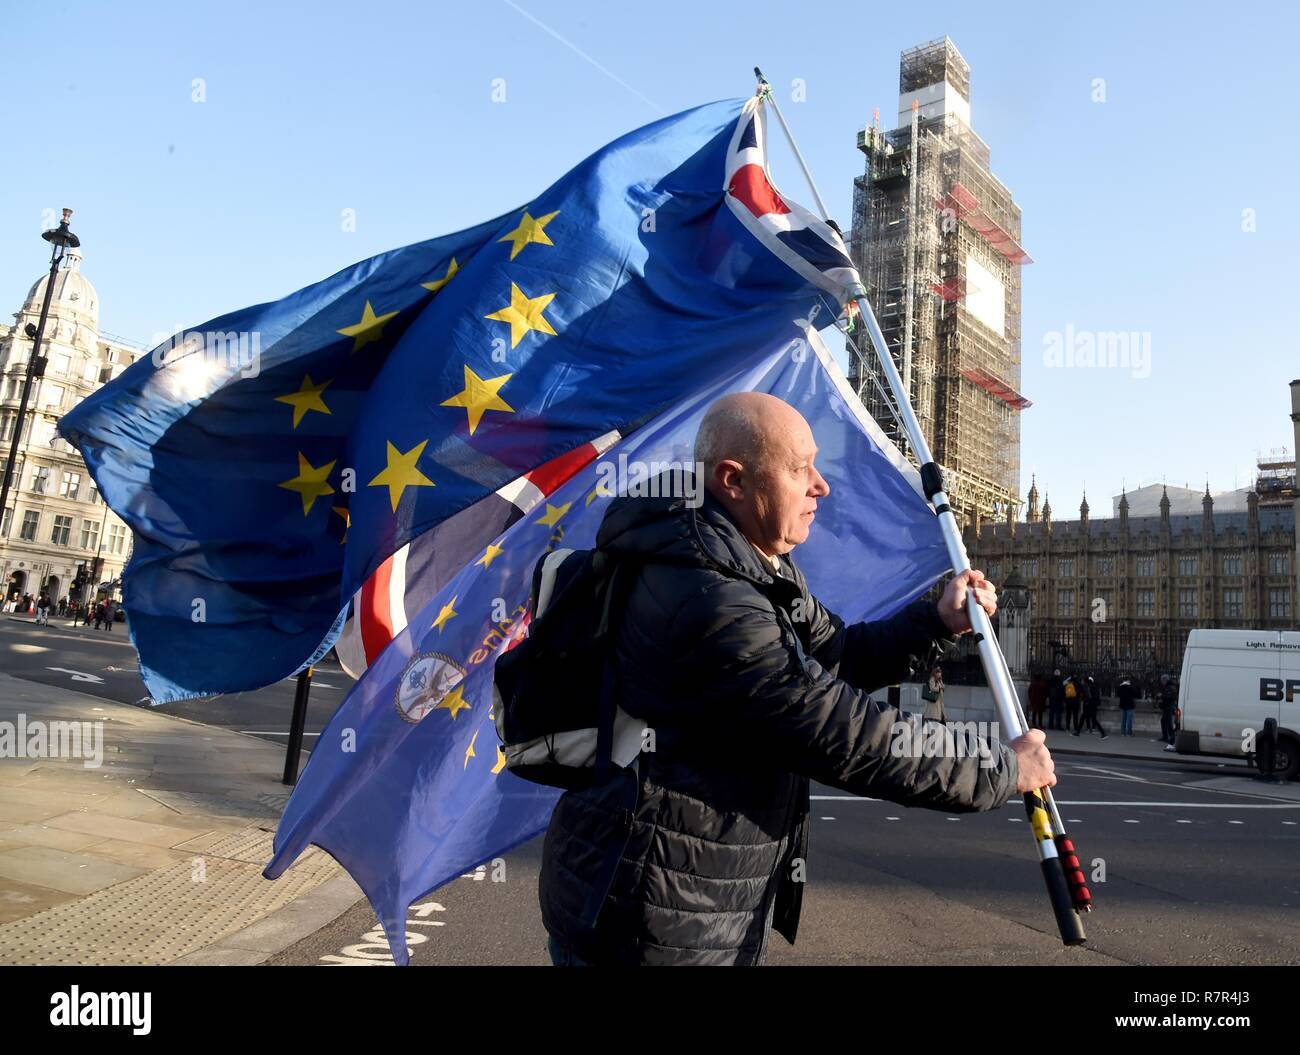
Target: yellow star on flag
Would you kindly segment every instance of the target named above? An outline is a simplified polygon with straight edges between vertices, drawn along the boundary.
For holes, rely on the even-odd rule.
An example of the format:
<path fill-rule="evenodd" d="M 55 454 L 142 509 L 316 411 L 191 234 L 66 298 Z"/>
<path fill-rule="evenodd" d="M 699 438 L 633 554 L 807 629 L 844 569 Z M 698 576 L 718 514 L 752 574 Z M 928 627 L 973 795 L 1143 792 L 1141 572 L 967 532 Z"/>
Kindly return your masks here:
<path fill-rule="evenodd" d="M 539 218 L 533 218 L 526 209 L 517 227 L 498 240 L 498 242 L 512 242 L 512 247 L 509 259 L 513 261 L 526 245 L 533 243 L 550 246 L 554 244 L 544 230 L 545 226 L 558 215 L 558 211 L 547 214 Z"/>
<path fill-rule="evenodd" d="M 514 374 L 508 374 L 488 379 L 481 379 L 468 365 L 464 365 L 464 390 L 442 402 L 441 407 L 460 407 L 467 410 L 469 429 L 471 436 L 480 423 L 484 413 L 488 410 L 493 410 L 514 413 L 514 409 L 499 396 L 499 390 Z"/>
<path fill-rule="evenodd" d="M 454 689 L 447 693 L 434 709 L 448 709 L 453 720 L 457 717 L 459 710 L 470 708 L 470 704 L 463 699 L 462 692 L 462 685 L 458 684 Z"/>
<path fill-rule="evenodd" d="M 340 540 L 340 545 L 346 542 L 347 533 L 350 527 L 350 511 L 347 507 L 333 506 L 332 511 L 341 516 L 344 522 L 344 530 L 342 538 Z"/>
<path fill-rule="evenodd" d="M 472 737 L 471 742 L 466 749 L 465 758 L 463 769 L 467 768 L 469 759 L 476 756 L 476 752 L 474 751 L 474 747 L 479 730 L 476 730 Z"/>
<path fill-rule="evenodd" d="M 431 282 L 421 283 L 422 288 L 437 294 L 454 276 L 460 269 L 456 258 L 452 257 L 446 272 L 442 278 Z"/>
<path fill-rule="evenodd" d="M 510 305 L 485 316 L 486 319 L 509 323 L 511 328 L 511 349 L 531 330 L 553 335 L 557 334 L 543 313 L 557 294 L 549 293 L 531 299 L 512 281 Z"/>
<path fill-rule="evenodd" d="M 431 626 L 438 628 L 441 633 L 448 621 L 459 614 L 454 608 L 454 605 L 458 599 L 455 595 L 452 600 L 443 606 Z"/>
<path fill-rule="evenodd" d="M 481 565 L 486 569 L 490 568 L 491 562 L 504 552 L 503 548 L 490 543 L 486 549 L 484 555 L 474 562 L 475 565 Z"/>
<path fill-rule="evenodd" d="M 335 332 L 354 338 L 352 355 L 366 345 L 380 340 L 382 336 L 382 329 L 385 323 L 396 316 L 398 312 L 391 312 L 377 316 L 372 309 L 371 303 L 367 300 L 364 305 L 362 319 L 357 323 L 340 329 Z"/>
<path fill-rule="evenodd" d="M 396 512 L 401 496 L 407 486 L 436 486 L 433 482 L 421 473 L 417 467 L 417 463 L 428 441 L 424 440 L 409 451 L 402 453 L 391 441 L 387 441 L 387 461 L 386 468 L 370 481 L 369 486 L 385 486 L 389 488 L 392 511 Z"/>
<path fill-rule="evenodd" d="M 491 771 L 494 775 L 499 774 L 505 766 L 506 761 L 506 757 L 502 748 L 498 745 L 496 749 L 497 753 L 497 759 L 496 763 Z"/>
<path fill-rule="evenodd" d="M 554 527 L 557 523 L 569 510 L 572 503 L 566 503 L 558 508 L 548 502 L 546 505 L 546 514 L 539 518 L 538 523 L 545 526 Z"/>
<path fill-rule="evenodd" d="M 329 415 L 330 411 L 321 398 L 323 391 L 332 383 L 332 379 L 317 385 L 313 383 L 310 374 L 306 374 L 297 392 L 275 397 L 275 400 L 293 406 L 293 429 L 297 427 L 307 412 L 314 410 Z"/>
<path fill-rule="evenodd" d="M 308 515 L 316 498 L 335 493 L 326 480 L 336 462 L 332 461 L 318 468 L 312 466 L 300 451 L 298 457 L 298 476 L 277 485 L 280 487 L 297 492 L 301 495 L 304 516 Z"/>

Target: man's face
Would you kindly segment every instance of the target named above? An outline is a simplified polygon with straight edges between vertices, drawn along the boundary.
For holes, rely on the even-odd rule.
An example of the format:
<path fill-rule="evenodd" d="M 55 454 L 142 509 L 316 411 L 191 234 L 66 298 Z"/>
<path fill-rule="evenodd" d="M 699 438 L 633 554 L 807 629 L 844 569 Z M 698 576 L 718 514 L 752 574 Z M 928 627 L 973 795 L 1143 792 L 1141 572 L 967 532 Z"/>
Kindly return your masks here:
<path fill-rule="evenodd" d="M 768 456 L 754 473 L 754 486 L 746 491 L 746 502 L 750 507 L 752 541 L 767 554 L 785 554 L 807 540 L 819 498 L 829 494 L 829 486 L 814 465 L 817 448 L 808 424 L 799 417 L 788 429 L 781 430 L 768 452 Z"/>

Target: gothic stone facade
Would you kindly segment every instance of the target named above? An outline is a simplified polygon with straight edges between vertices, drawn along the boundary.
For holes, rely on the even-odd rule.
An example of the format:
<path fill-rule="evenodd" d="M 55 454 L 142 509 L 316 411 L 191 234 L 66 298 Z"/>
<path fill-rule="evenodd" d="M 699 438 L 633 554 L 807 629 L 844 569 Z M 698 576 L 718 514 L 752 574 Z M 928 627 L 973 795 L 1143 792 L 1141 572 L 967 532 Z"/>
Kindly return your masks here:
<path fill-rule="evenodd" d="M 1262 505 L 1253 491 L 1247 498 L 1247 511 L 1215 514 L 1208 493 L 1200 516 L 1170 516 L 1168 498 L 1162 499 L 1160 516 L 1129 518 L 1127 498 L 1120 501 L 1118 518 L 1091 521 L 1085 498 L 1078 521 L 1053 523 L 1049 503 L 1039 517 L 1035 493 L 1031 492 L 1028 521 L 967 526 L 965 542 L 973 564 L 1000 585 L 1015 571 L 1029 591 L 1029 662 L 1032 669 L 1060 665 L 1114 673 L 1178 673 L 1188 633 L 1192 628 L 1297 629 L 1296 518 L 1294 505 Z"/>

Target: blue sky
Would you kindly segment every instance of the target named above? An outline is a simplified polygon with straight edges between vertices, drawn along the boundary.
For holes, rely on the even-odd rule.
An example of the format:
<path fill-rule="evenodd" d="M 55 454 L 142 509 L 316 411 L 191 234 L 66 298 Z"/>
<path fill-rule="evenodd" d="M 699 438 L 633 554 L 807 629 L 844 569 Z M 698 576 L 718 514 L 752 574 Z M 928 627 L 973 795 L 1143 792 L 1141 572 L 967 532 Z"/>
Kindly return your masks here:
<path fill-rule="evenodd" d="M 7 317 L 48 262 L 39 235 L 46 211 L 71 206 L 105 330 L 146 344 L 234 308 L 275 298 L 377 252 L 476 223 L 527 201 L 594 148 L 664 112 L 751 91 L 756 62 L 772 80 L 832 212 L 847 228 L 854 177 L 863 171 L 854 136 L 877 105 L 887 126 L 896 111 L 899 50 L 948 34 L 972 66 L 972 126 L 991 146 L 994 172 L 1011 188 L 1024 213 L 1024 243 L 1036 262 L 1023 270 L 1023 390 L 1035 403 L 1022 417 L 1023 491 L 1033 470 L 1060 518 L 1073 516 L 1086 483 L 1095 517 L 1119 488 L 1162 480 L 1221 490 L 1246 484 L 1258 451 L 1292 445 L 1287 383 L 1299 374 L 1293 177 L 1300 168 L 1291 103 L 1295 13 L 1274 5 L 1188 3 L 1177 10 L 1102 3 L 1081 10 L 1048 5 L 661 2 L 651 6 L 530 0 L 452 4 L 375 1 L 361 4 L 172 3 L 23 5 L 6 13 L 8 45 L 0 74 L 0 117 L 12 136 L 0 204 L 0 297 Z M 1135 331 L 1150 335 L 1150 376 L 1122 368 L 1048 367 L 1045 341 L 1073 332 Z M 785 191 L 811 205 L 787 156 L 776 157 L 775 173 Z M 789 101 L 795 77 L 805 82 L 806 101 Z M 494 80 L 504 79 L 505 102 L 492 101 Z M 1094 101 L 1094 79 L 1104 79 L 1105 101 Z M 344 210 L 355 210 L 355 231 L 344 231 Z M 1255 231 L 1243 231 L 1243 210 L 1253 210 Z M 197 77 L 207 99 L 193 102 Z"/>

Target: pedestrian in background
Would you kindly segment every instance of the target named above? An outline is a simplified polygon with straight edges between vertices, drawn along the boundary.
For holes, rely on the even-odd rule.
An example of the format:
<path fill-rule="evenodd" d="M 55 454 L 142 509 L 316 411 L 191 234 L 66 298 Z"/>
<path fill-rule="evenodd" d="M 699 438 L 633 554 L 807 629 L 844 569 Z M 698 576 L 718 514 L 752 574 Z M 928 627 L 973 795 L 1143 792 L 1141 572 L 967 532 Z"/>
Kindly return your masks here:
<path fill-rule="evenodd" d="M 937 665 L 933 667 L 921 695 L 926 702 L 923 718 L 946 722 L 946 716 L 943 703 L 944 681 L 941 667 Z"/>
<path fill-rule="evenodd" d="M 1126 675 L 1121 681 L 1117 690 L 1121 719 L 1121 736 L 1132 736 L 1133 719 L 1138 695 L 1138 689 Z"/>
<path fill-rule="evenodd" d="M 1178 697 L 1177 688 L 1168 674 L 1162 674 L 1160 681 L 1161 685 L 1158 699 L 1161 715 L 1161 738 L 1167 745 L 1166 750 L 1173 750 L 1175 738 L 1174 723 Z"/>
<path fill-rule="evenodd" d="M 1082 684 L 1076 675 L 1072 674 L 1065 679 L 1063 690 L 1065 711 L 1065 727 L 1077 735 L 1080 729 L 1082 696 Z"/>
<path fill-rule="evenodd" d="M 1048 683 L 1049 716 L 1048 721 L 1048 728 L 1052 730 L 1062 730 L 1062 720 L 1065 706 L 1064 685 L 1060 669 L 1055 669 Z"/>
<path fill-rule="evenodd" d="M 1102 740 L 1107 739 L 1107 734 L 1098 719 L 1098 715 L 1100 704 L 1100 688 L 1096 683 L 1093 676 L 1088 676 L 1080 686 L 1082 698 L 1082 706 L 1083 714 L 1082 727 L 1091 732 L 1094 728 L 1100 735 Z M 1080 735 L 1077 730 L 1074 735 Z"/>
<path fill-rule="evenodd" d="M 1031 680 L 1028 690 L 1030 728 L 1044 729 L 1044 715 L 1047 705 L 1047 680 L 1041 671 L 1036 671 Z"/>

